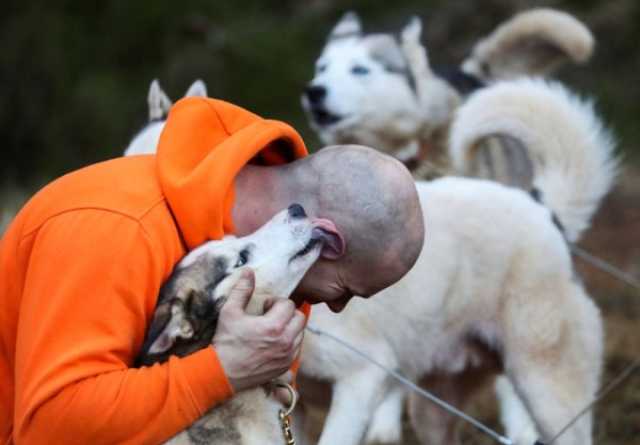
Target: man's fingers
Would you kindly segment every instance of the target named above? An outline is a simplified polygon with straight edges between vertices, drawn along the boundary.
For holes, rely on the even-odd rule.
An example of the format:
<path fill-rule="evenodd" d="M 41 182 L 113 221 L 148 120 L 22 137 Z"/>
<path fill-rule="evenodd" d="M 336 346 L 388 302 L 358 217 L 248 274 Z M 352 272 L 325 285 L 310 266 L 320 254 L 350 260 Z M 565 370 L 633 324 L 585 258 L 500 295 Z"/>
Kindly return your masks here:
<path fill-rule="evenodd" d="M 264 300 L 263 307 L 263 313 L 265 313 L 269 311 L 275 302 L 276 300 L 277 299 L 272 297 L 268 297 Z"/>
<path fill-rule="evenodd" d="M 264 320 L 268 325 L 272 329 L 275 331 L 280 330 L 282 332 L 273 332 L 277 335 L 281 334 L 286 325 L 294 315 L 296 311 L 294 303 L 288 299 L 276 299 L 276 300 L 264 315 Z"/>
<path fill-rule="evenodd" d="M 292 345 L 292 349 L 293 348 L 297 347 L 302 340 L 304 329 L 306 322 L 305 316 L 300 311 L 296 310 L 294 315 L 286 327 L 283 336 L 284 340 Z"/>
<path fill-rule="evenodd" d="M 254 290 L 255 284 L 255 276 L 253 271 L 249 268 L 244 268 L 239 273 L 238 279 L 231 289 L 224 307 L 226 310 L 239 311 L 243 312 L 248 304 Z"/>

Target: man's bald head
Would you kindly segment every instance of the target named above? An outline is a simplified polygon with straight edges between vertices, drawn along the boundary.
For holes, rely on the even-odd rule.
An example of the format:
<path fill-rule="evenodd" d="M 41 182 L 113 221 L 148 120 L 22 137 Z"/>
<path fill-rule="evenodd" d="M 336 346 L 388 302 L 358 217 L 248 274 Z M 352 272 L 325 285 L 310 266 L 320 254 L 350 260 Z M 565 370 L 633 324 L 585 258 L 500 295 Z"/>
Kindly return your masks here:
<path fill-rule="evenodd" d="M 413 178 L 403 165 L 391 157 L 365 147 L 350 145 L 325 148 L 307 157 L 281 167 L 262 167 L 262 173 L 267 174 L 259 181 L 264 193 L 264 183 L 268 184 L 270 203 L 275 206 L 274 212 L 293 202 L 301 203 L 310 215 L 332 220 L 346 243 L 345 254 L 334 260 L 321 259 L 310 271 L 301 284 L 297 293 L 314 301 L 346 301 L 351 294 L 369 296 L 396 282 L 413 266 L 421 250 L 424 236 L 423 218 Z"/>

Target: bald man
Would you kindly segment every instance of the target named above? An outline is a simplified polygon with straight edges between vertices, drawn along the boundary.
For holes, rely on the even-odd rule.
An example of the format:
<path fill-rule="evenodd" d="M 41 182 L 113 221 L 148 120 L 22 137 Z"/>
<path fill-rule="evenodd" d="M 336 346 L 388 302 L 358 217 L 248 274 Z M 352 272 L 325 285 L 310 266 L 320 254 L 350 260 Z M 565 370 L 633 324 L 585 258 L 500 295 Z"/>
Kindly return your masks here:
<path fill-rule="evenodd" d="M 400 163 L 363 147 L 334 147 L 309 156 L 297 132 L 282 122 L 266 120 L 233 105 L 212 99 L 188 98 L 174 105 L 161 137 L 157 154 L 116 159 L 73 172 L 48 185 L 26 204 L 5 234 L 0 245 L 0 421 L 1 443 L 161 443 L 185 428 L 204 413 L 242 389 L 262 384 L 287 371 L 298 354 L 309 303 L 325 302 L 339 312 L 353 295 L 368 297 L 398 280 L 411 268 L 423 244 L 422 216 L 412 177 Z M 212 345 L 183 358 L 174 357 L 162 364 L 136 369 L 130 367 L 144 339 L 161 286 L 182 256 L 205 241 L 229 234 L 245 235 L 264 224 L 273 214 L 295 202 L 303 204 L 309 215 L 331 219 L 337 227 L 321 258 L 303 280 L 291 300 L 279 300 L 261 317 L 249 316 L 232 303 L 222 311 Z M 246 300 L 252 291 L 252 275 L 244 274 L 228 299 Z"/>

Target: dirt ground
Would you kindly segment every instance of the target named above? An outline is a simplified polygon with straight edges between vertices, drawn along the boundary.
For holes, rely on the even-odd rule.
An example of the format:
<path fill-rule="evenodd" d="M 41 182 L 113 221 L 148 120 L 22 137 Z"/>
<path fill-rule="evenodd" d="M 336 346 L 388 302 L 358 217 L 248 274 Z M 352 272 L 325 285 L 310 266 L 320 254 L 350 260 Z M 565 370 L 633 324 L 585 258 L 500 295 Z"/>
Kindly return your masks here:
<path fill-rule="evenodd" d="M 606 337 L 606 354 L 602 385 L 606 385 L 635 360 L 640 356 L 640 292 L 622 283 L 576 258 L 575 263 L 589 293 L 601 309 L 605 321 Z M 636 277 L 640 277 L 640 169 L 628 169 L 622 176 L 619 184 L 604 202 L 594 221 L 591 229 L 580 244 L 585 249 L 610 262 Z M 640 445 L 640 369 L 596 405 L 594 420 L 594 443 L 610 445 Z M 329 398 L 326 388 L 315 382 L 301 381 L 300 385 L 310 420 L 307 428 L 311 438 L 316 439 L 320 433 Z M 502 431 L 497 416 L 497 408 L 492 388 L 487 387 L 485 391 L 475 399 L 466 411 L 498 431 Z M 492 445 L 496 442 L 478 432 L 471 425 L 459 424 L 459 436 L 463 445 Z M 403 445 L 419 445 L 405 418 Z"/>

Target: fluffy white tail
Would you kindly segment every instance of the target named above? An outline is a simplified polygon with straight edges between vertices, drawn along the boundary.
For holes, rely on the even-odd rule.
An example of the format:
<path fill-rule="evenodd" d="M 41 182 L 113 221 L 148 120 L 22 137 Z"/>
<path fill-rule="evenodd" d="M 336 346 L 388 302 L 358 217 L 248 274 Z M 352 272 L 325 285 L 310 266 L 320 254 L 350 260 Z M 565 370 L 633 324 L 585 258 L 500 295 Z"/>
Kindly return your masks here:
<path fill-rule="evenodd" d="M 591 57 L 594 45 L 594 37 L 588 28 L 576 18 L 564 12 L 548 8 L 539 8 L 520 13 L 500 25 L 488 36 L 479 41 L 474 47 L 469 58 L 463 62 L 461 69 L 486 81 L 505 80 L 527 75 L 546 75 L 564 63 L 571 61 L 575 63 L 584 63 Z"/>
<path fill-rule="evenodd" d="M 450 132 L 450 153 L 455 169 L 466 172 L 475 148 L 482 139 L 491 136 L 505 136 L 513 138 L 524 146 L 533 167 L 533 187 L 542 194 L 542 202 L 556 214 L 563 226 L 568 240 L 574 243 L 588 226 L 603 197 L 611 187 L 617 172 L 618 163 L 614 155 L 614 141 L 595 113 L 591 102 L 582 100 L 571 93 L 559 83 L 532 79 L 522 79 L 495 84 L 472 95 L 456 114 Z"/>

